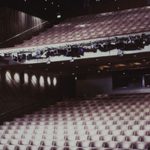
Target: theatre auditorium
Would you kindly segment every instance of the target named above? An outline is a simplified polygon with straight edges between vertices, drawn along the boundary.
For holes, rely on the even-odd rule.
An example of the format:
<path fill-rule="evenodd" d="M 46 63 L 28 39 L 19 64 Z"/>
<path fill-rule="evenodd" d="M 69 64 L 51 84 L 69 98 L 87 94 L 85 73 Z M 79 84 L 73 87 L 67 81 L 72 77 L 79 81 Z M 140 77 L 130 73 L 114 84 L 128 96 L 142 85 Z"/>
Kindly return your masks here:
<path fill-rule="evenodd" d="M 0 0 L 0 150 L 150 150 L 150 0 Z"/>

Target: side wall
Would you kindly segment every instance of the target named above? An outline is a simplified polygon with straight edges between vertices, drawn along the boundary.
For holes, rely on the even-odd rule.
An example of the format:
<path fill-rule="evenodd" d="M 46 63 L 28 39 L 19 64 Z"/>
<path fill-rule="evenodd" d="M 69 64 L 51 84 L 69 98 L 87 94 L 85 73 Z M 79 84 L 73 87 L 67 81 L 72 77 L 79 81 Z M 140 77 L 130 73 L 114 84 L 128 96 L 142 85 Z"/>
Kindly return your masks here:
<path fill-rule="evenodd" d="M 135 93 L 150 93 L 150 83 L 147 86 L 145 76 L 148 75 L 150 76 L 150 71 L 148 70 L 136 70 L 138 71 L 132 70 L 134 71 L 116 72 L 115 72 L 111 74 L 101 76 L 91 77 L 87 77 L 82 79 L 78 79 L 76 82 L 76 95 L 79 96 L 94 96 L 98 94 L 102 94 L 106 93 L 111 94 L 116 94 Z M 125 74 L 127 74 L 127 75 L 124 79 Z M 118 85 L 120 84 L 120 88 Z M 114 87 L 117 85 L 118 87 Z M 150 82 L 150 80 L 148 81 Z M 122 84 L 123 83 L 125 84 Z"/>
<path fill-rule="evenodd" d="M 4 44 L 2 45 L 3 42 L 9 39 L 10 39 L 16 35 L 24 32 L 25 31 L 30 29 L 38 25 L 39 25 L 44 21 L 39 18 L 32 16 L 28 15 L 25 13 L 15 10 L 8 8 L 3 7 L 1 8 L 0 9 L 0 46 L 6 45 Z M 16 39 L 21 42 L 23 38 L 27 37 L 27 38 L 34 34 L 36 32 L 40 31 L 42 28 L 42 26 L 38 26 L 36 29 L 36 30 L 31 31 L 27 34 L 25 34 L 25 37 L 23 36 L 18 36 L 22 39 Z M 6 47 L 8 47 L 8 40 L 7 43 Z"/>
<path fill-rule="evenodd" d="M 77 96 L 94 96 L 100 93 L 111 93 L 112 91 L 112 77 L 108 75 L 107 76 L 92 78 L 84 79 L 80 79 L 76 81 L 76 92 Z"/>

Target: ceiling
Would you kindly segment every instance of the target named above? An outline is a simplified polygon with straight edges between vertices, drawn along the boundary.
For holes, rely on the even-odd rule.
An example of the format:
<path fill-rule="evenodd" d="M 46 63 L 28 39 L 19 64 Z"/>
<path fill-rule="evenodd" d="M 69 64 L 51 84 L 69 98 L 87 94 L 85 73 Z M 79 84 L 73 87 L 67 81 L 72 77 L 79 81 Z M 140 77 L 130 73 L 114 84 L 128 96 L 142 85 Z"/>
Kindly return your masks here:
<path fill-rule="evenodd" d="M 50 27 L 54 24 L 56 24 L 66 18 L 80 15 L 96 13 L 101 12 L 116 11 L 124 9 L 143 6 L 148 5 L 148 0 L 0 0 L 0 35 L 2 35 L 0 38 L 2 42 L 18 34 L 19 33 L 24 31 L 24 30 L 19 32 L 15 32 L 15 30 L 13 24 L 14 24 L 16 28 L 19 28 L 19 23 L 21 22 L 17 22 L 14 17 L 13 14 L 4 13 L 5 7 L 7 10 L 7 7 L 10 8 L 24 12 L 32 16 L 35 16 L 40 18 L 43 20 L 48 20 L 51 26 Z M 11 42 L 14 43 L 9 45 L 12 46 L 18 42 L 13 41 Z M 5 44 L 7 45 L 1 45 L 1 47 L 8 47 L 8 43 Z M 21 42 L 27 38 L 22 38 L 24 39 L 19 39 Z M 14 18 L 13 23 L 9 18 Z M 30 22 L 27 18 L 27 22 L 29 23 Z M 10 28 L 11 30 L 13 32 L 10 32 Z"/>
<path fill-rule="evenodd" d="M 74 15 L 79 11 L 80 13 L 83 9 L 83 6 L 85 1 L 89 1 L 87 0 L 78 0 L 74 1 L 66 0 L 31 0 L 1 0 L 1 6 L 4 6 L 25 12 L 32 15 L 32 16 L 36 16 L 41 18 L 45 20 L 49 20 L 56 19 L 58 15 L 61 15 L 62 19 L 63 18 L 66 16 L 70 16 L 70 13 L 68 12 L 71 12 L 71 15 Z M 78 11 L 77 12 L 77 7 L 78 9 Z"/>
<path fill-rule="evenodd" d="M 75 16 L 84 14 L 100 12 L 113 11 L 129 8 L 138 7 L 144 6 L 149 4 L 147 0 L 73 0 L 75 1 L 71 0 L 1 0 L 0 2 L 0 6 L 4 6 L 16 9 L 41 18 L 45 20 L 49 20 L 52 21 L 52 19 L 57 19 L 57 16 L 61 16 L 62 19 L 69 16 Z"/>

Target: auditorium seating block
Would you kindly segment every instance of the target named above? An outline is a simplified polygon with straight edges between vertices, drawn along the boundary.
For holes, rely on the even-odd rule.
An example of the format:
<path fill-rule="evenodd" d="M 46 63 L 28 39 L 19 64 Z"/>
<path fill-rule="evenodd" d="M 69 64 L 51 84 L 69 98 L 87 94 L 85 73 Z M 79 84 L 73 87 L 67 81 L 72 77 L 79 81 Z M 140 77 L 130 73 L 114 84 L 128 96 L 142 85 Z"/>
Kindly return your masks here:
<path fill-rule="evenodd" d="M 4 122 L 0 127 L 0 149 L 5 150 L 98 150 L 125 149 L 123 150 L 136 149 L 141 150 L 146 149 L 146 150 L 150 149 L 150 120 L 149 122 L 150 114 L 150 107 L 149 109 L 150 101 L 149 102 L 150 94 L 132 94 L 130 95 L 110 95 L 98 97 L 91 99 L 76 101 L 75 99 L 71 101 L 65 100 L 67 101 L 58 102 L 55 104 L 41 109 L 31 114 L 25 114 L 23 117 L 17 118 L 11 121 Z"/>

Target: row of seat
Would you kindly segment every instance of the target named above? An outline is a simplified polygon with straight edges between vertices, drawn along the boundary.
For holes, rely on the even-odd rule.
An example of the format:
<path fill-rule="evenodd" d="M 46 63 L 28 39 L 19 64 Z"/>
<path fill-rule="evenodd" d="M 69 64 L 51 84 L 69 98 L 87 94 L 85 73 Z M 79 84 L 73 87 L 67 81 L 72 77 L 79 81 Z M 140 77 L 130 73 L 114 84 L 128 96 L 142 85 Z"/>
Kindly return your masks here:
<path fill-rule="evenodd" d="M 123 35 L 136 33 L 149 31 L 150 29 L 149 23 L 150 8 L 148 7 L 144 7 L 142 8 L 138 8 L 120 11 L 117 12 L 105 13 L 94 15 L 83 16 L 74 18 L 64 21 L 64 22 L 57 25 L 34 37 L 30 40 L 24 41 L 24 43 L 16 46 L 17 47 L 38 46 L 36 45 L 52 44 L 69 42 L 76 41 L 91 39 L 93 39 L 103 37 L 107 37 L 119 35 Z"/>
<path fill-rule="evenodd" d="M 115 149 L 120 150 L 129 150 L 133 149 L 132 150 L 137 148 L 137 147 L 142 150 L 145 149 L 149 149 L 149 144 L 142 145 L 140 144 L 134 143 L 132 144 L 126 143 L 126 145 L 124 144 L 118 143 L 120 144 L 116 145 L 116 147 L 114 146 L 114 148 L 109 148 L 109 144 L 108 143 L 104 143 L 102 147 L 97 148 L 93 147 L 87 148 L 79 147 L 75 146 L 77 147 L 62 146 L 64 147 L 52 146 L 53 147 L 45 146 L 36 146 L 30 145 L 32 146 L 20 145 L 0 145 L 0 149 L 3 150 L 117 150 Z M 114 145 L 116 144 L 111 143 L 110 145 Z M 130 145 L 130 147 L 128 146 L 127 145 Z M 130 148 L 127 148 L 128 147 Z"/>
<path fill-rule="evenodd" d="M 133 149 L 144 150 L 142 149 L 150 150 L 150 107 L 149 109 L 150 101 L 149 102 L 150 94 L 141 95 L 117 96 L 99 96 L 99 97 L 87 100 L 69 100 L 58 102 L 56 104 L 49 106 L 30 114 L 26 114 L 22 117 L 16 118 L 11 121 L 7 121 L 0 125 L 0 147 L 5 150 L 20 150 L 24 149 L 26 150 L 30 150 L 59 149 L 64 150 L 83 149 L 91 150 L 112 149 Z"/>

